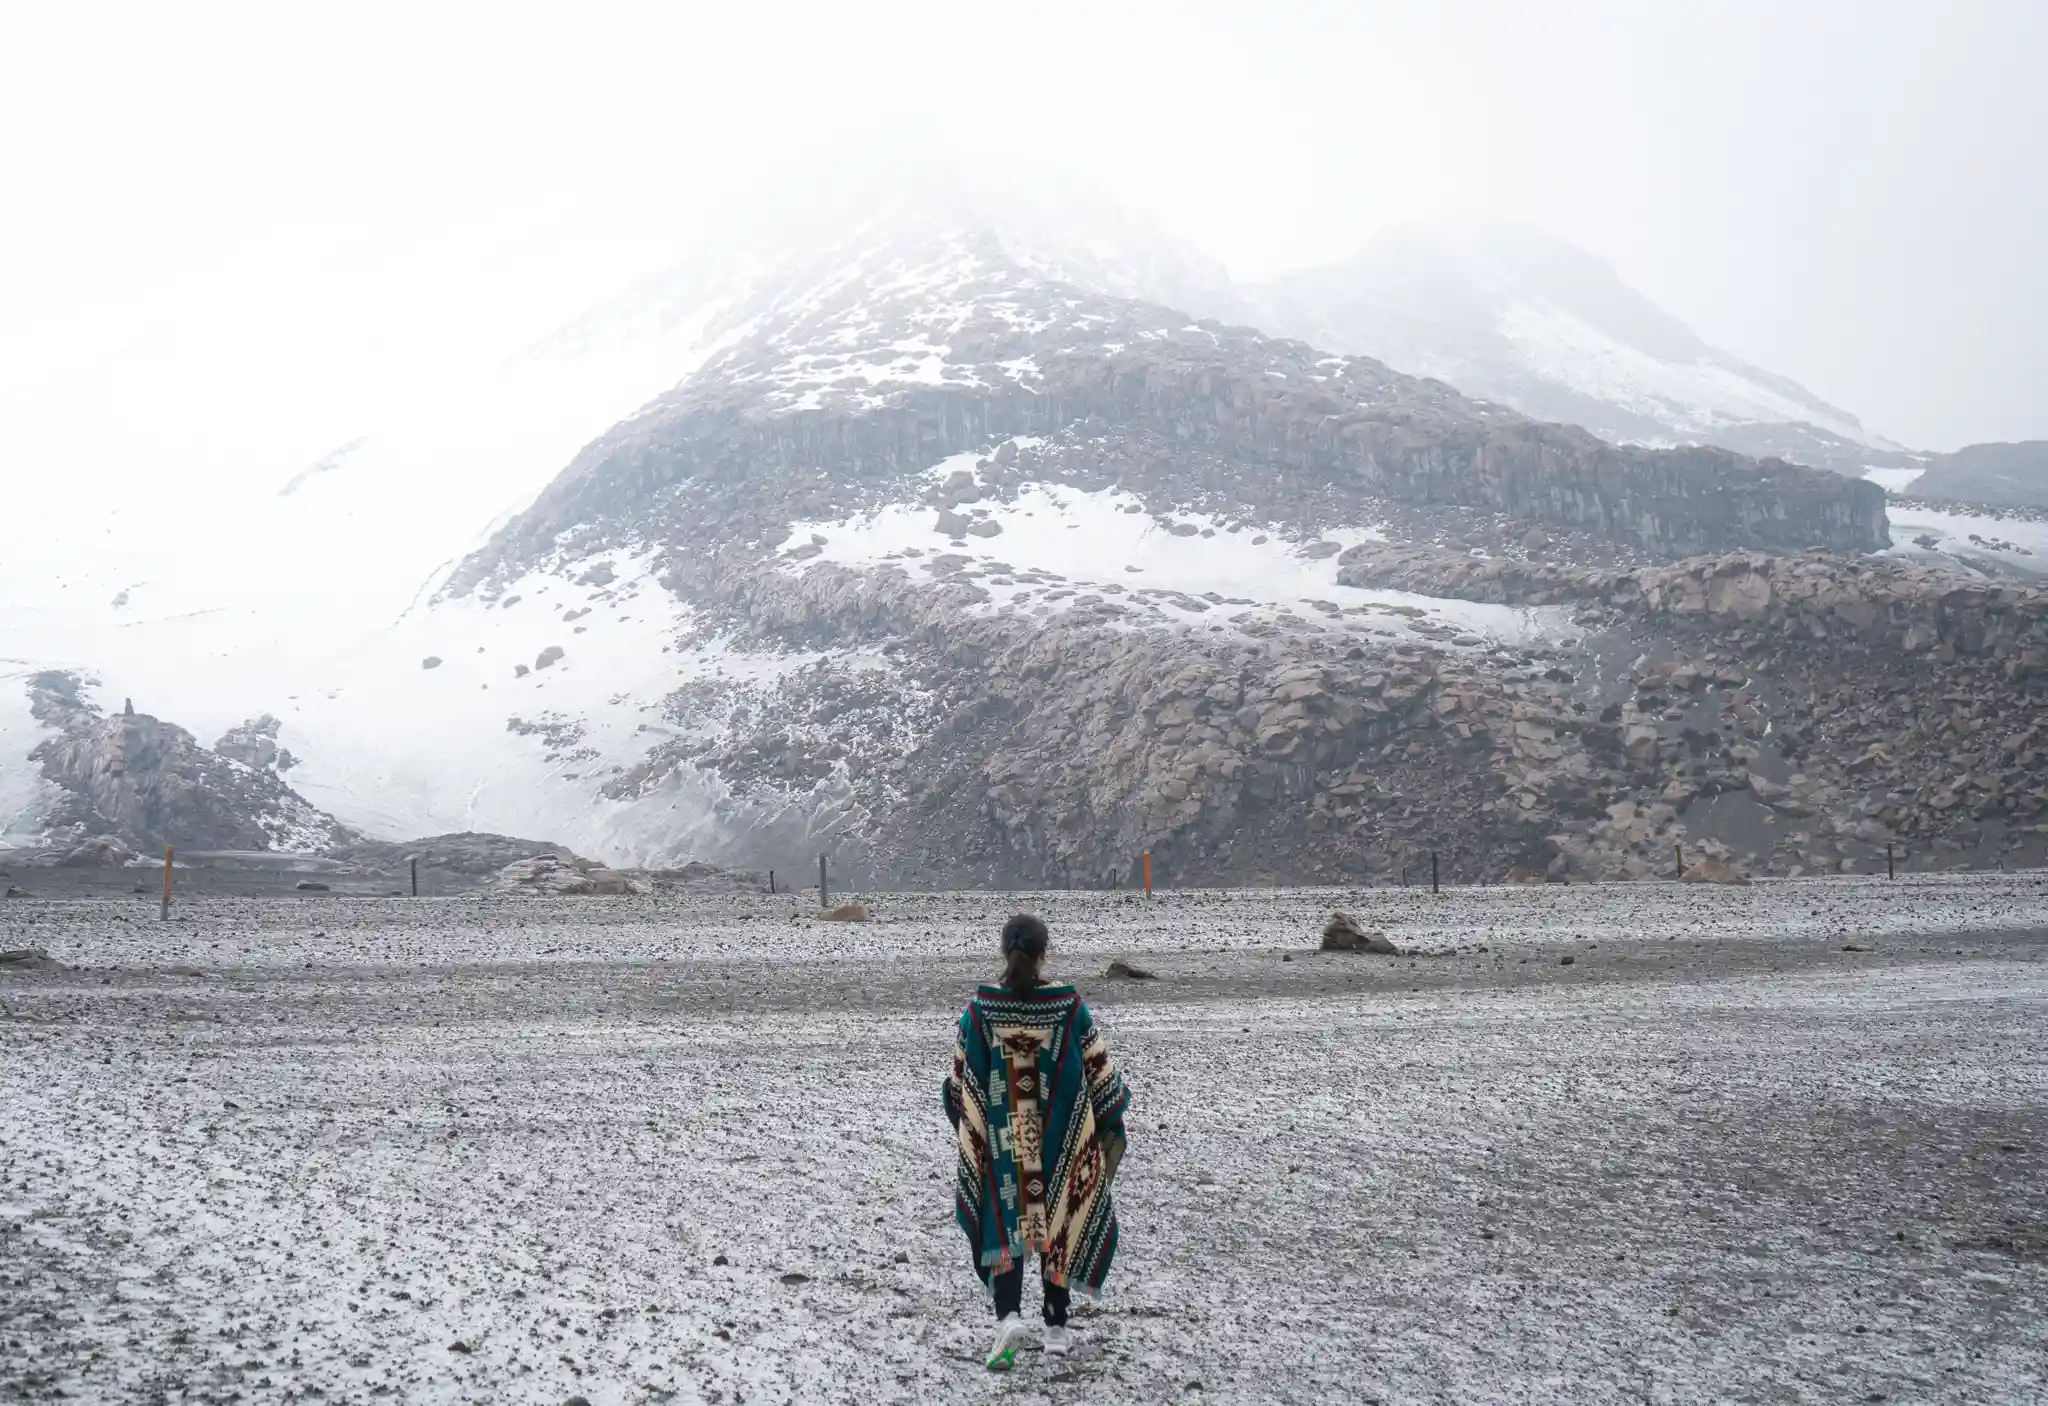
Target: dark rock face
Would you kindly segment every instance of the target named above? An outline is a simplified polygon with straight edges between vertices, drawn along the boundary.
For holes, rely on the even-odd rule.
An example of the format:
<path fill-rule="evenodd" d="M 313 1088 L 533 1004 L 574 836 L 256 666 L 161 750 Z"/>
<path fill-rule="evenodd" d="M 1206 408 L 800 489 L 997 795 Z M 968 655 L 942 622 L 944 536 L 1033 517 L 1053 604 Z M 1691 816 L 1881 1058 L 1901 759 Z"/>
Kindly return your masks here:
<path fill-rule="evenodd" d="M 1644 843 L 1696 803 L 1744 792 L 1759 819 L 1788 822 L 1756 848 L 1778 868 L 1881 864 L 1885 844 L 1920 855 L 2037 856 L 2048 830 L 2048 732 L 2048 590 L 1979 581 L 1917 566 L 1808 554 L 1780 559 L 1744 553 L 1637 571 L 1584 571 L 1544 564 L 1488 561 L 1425 549 L 1370 546 L 1346 554 L 1343 573 L 1351 582 L 1511 603 L 1576 602 L 1589 617 L 1670 653 L 1661 663 L 1646 655 L 1631 668 L 1631 693 L 1603 710 L 1610 773 L 1659 783 L 1610 789 L 1623 813 L 1600 832 L 1621 835 L 1654 865 L 1657 846 Z"/>
<path fill-rule="evenodd" d="M 936 461 L 1010 435 L 1054 436 L 1101 445 L 1100 475 L 1114 482 L 1142 481 L 1154 510 L 1220 496 L 1277 522 L 1306 525 L 1318 505 L 1358 508 L 1376 497 L 1400 503 L 1469 505 L 1590 531 L 1668 555 L 1735 547 L 1872 549 L 1889 544 L 1881 488 L 1823 472 L 1711 448 L 1652 450 L 1610 446 L 1573 427 L 1540 424 L 1361 358 L 1332 358 L 1240 328 L 1189 329 L 1140 305 L 1112 305 L 1136 346 L 1094 355 L 1019 342 L 990 352 L 1038 356 L 1040 381 L 897 391 L 873 408 L 761 414 L 726 380 L 694 381 L 594 444 L 450 586 L 460 594 L 502 565 L 536 559 L 568 532 L 597 546 L 633 534 L 677 543 L 779 540 L 793 518 L 912 497 L 912 478 Z"/>
<path fill-rule="evenodd" d="M 2008 443 L 1991 443 L 1968 446 L 1954 453 L 1932 456 L 1924 473 L 1912 483 L 1908 493 L 1917 498 L 2011 507 L 2048 508 L 2048 440 Z"/>
<path fill-rule="evenodd" d="M 185 729 L 132 710 L 110 719 L 82 696 L 82 680 L 67 673 L 42 673 L 29 682 L 34 717 L 61 734 L 40 744 L 30 756 L 41 764 L 44 777 L 68 793 L 68 801 L 53 820 L 53 829 L 79 836 L 108 836 L 149 854 L 168 844 L 199 850 L 319 850 L 352 836 L 345 828 L 292 791 L 272 772 L 205 749 Z"/>

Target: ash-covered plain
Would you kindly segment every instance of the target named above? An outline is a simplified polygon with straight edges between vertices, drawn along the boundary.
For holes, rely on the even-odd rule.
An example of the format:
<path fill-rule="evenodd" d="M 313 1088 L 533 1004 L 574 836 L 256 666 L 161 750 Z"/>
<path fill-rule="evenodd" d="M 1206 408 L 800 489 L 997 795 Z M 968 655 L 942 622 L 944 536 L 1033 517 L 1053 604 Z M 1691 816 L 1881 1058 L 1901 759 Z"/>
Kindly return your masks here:
<path fill-rule="evenodd" d="M 789 897 L 194 900 L 162 924 L 146 897 L 0 903 L 0 949 L 39 949 L 49 960 L 0 962 L 0 1400 L 793 1403 L 797 1401 L 2039 1401 L 2048 1390 L 2048 1025 L 2048 880 L 2035 873 L 1763 882 L 1745 889 L 1673 884 L 1427 890 L 875 895 L 871 924 L 814 923 Z M 955 1012 L 991 960 L 1001 917 L 1023 906 L 1049 918 L 1057 973 L 1080 981 L 1135 1092 L 1131 1151 L 1116 1182 L 1124 1239 L 1105 1301 L 1077 1315 L 1082 1347 L 1060 1364 L 1029 1351 L 1009 1380 L 980 1367 L 991 1322 L 950 1215 L 950 1135 L 936 1097 Z M 1312 950 L 1333 907 L 1419 951 L 1400 958 Z M 1113 957 L 1156 973 L 1150 982 L 1104 979 Z"/>

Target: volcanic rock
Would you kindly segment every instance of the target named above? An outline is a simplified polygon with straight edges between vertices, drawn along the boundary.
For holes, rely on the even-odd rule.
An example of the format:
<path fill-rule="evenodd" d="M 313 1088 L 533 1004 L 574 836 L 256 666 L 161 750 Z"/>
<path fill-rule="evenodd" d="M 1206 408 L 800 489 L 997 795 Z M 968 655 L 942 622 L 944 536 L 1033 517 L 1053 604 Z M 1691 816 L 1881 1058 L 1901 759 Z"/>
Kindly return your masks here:
<path fill-rule="evenodd" d="M 1404 955 L 1403 950 L 1395 944 L 1381 931 L 1364 929 L 1349 915 L 1339 912 L 1333 914 L 1322 932 L 1321 950 L 1358 952 L 1382 955 Z"/>
<path fill-rule="evenodd" d="M 486 886 L 485 892 L 497 894 L 542 897 L 619 896 L 642 892 L 641 888 L 625 875 L 593 862 L 556 854 L 543 854 L 511 862 L 498 871 Z"/>
<path fill-rule="evenodd" d="M 65 793 L 51 827 L 74 842 L 111 836 L 132 851 L 155 852 L 171 841 L 199 850 L 309 851 L 354 839 L 354 834 L 286 786 L 273 770 L 203 748 L 186 730 L 144 713 L 104 714 L 84 697 L 86 681 L 74 674 L 54 671 L 35 674 L 29 681 L 32 716 L 58 734 L 38 744 L 29 757 L 40 763 L 43 777 Z M 274 738 L 259 719 L 223 739 L 239 748 L 248 745 L 263 755 L 255 737 Z"/>
<path fill-rule="evenodd" d="M 1682 876 L 1683 881 L 1689 883 L 1708 883 L 1739 886 L 1749 886 L 1750 880 L 1736 869 L 1724 862 L 1712 859 L 1702 859 L 1687 868 Z"/>
<path fill-rule="evenodd" d="M 123 866 L 137 857 L 136 852 L 118 836 L 102 835 L 88 839 L 69 850 L 59 862 L 64 868 L 109 868 Z"/>

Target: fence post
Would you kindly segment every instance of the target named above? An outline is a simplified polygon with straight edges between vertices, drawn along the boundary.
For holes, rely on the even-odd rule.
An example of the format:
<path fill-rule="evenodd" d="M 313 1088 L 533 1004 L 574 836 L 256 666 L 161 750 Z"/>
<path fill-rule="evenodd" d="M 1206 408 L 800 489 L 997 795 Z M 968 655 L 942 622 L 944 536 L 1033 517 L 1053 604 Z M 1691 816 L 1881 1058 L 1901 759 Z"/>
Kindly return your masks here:
<path fill-rule="evenodd" d="M 822 852 L 819 857 L 819 871 L 820 905 L 821 911 L 830 908 L 827 857 Z"/>
<path fill-rule="evenodd" d="M 768 876 L 771 896 L 776 894 L 776 884 L 775 871 L 771 868 L 768 872 Z"/>
<path fill-rule="evenodd" d="M 1143 857 L 1144 889 L 1148 898 L 1152 893 L 1152 852 L 1146 851 Z"/>
<path fill-rule="evenodd" d="M 409 863 L 411 896 L 416 898 L 419 892 L 418 879 L 418 857 L 412 857 Z"/>
<path fill-rule="evenodd" d="M 160 915 L 160 921 L 168 921 L 172 896 L 174 847 L 166 845 L 164 853 L 163 868 L 163 882 Z"/>
<path fill-rule="evenodd" d="M 1431 862 L 1431 880 L 1432 894 L 1440 893 L 1439 882 L 1438 855 L 1433 849 L 1430 856 Z"/>
<path fill-rule="evenodd" d="M 1674 850 L 1676 869 L 1676 877 L 1682 879 L 1684 875 L 1684 867 L 1682 849 L 1682 844 L 1674 843 Z"/>
<path fill-rule="evenodd" d="M 1887 873 L 1888 879 L 1895 879 L 1893 843 L 1888 841 L 1886 847 Z"/>

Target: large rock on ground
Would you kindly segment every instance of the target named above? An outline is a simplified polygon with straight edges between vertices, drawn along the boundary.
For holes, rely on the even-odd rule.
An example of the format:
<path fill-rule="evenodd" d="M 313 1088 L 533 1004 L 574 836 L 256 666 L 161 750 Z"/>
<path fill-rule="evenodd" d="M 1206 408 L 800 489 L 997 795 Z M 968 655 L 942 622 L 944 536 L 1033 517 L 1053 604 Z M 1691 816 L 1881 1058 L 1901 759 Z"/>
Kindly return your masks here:
<path fill-rule="evenodd" d="M 1322 934 L 1321 951 L 1348 951 L 1384 955 L 1403 955 L 1402 949 L 1379 930 L 1364 929 L 1349 915 L 1340 912 L 1332 915 Z"/>
<path fill-rule="evenodd" d="M 553 854 L 544 854 L 514 861 L 498 871 L 486 887 L 486 892 L 505 895 L 543 897 L 622 896 L 645 891 L 626 875 L 590 861 Z"/>
<path fill-rule="evenodd" d="M 1724 862 L 1712 859 L 1702 859 L 1687 868 L 1681 878 L 1684 883 L 1707 883 L 1736 886 L 1749 886 L 1750 880 L 1739 871 Z"/>

